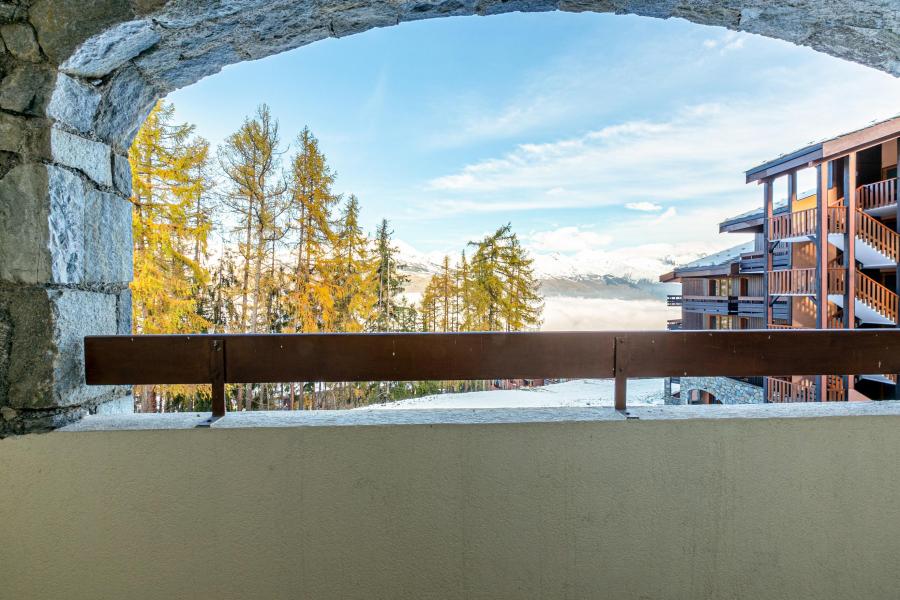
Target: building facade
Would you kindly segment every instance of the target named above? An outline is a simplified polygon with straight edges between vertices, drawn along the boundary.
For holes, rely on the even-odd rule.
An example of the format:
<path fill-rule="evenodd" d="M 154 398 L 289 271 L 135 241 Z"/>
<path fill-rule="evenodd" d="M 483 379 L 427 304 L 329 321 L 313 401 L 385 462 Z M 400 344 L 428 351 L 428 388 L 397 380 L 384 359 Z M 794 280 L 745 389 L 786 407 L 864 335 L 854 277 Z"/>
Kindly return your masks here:
<path fill-rule="evenodd" d="M 762 187 L 762 207 L 720 223 L 720 232 L 754 234 L 752 249 L 735 248 L 706 259 L 685 266 L 662 276 L 661 280 L 682 283 L 682 296 L 670 298 L 670 303 L 682 303 L 681 329 L 841 329 L 898 327 L 898 298 L 900 294 L 900 244 L 897 172 L 900 159 L 900 116 L 793 151 L 746 171 L 746 181 Z M 863 375 L 796 375 L 765 377 L 760 383 L 764 402 L 844 401 L 897 398 L 897 374 L 878 373 Z M 815 175 L 815 190 L 798 193 L 798 173 L 809 168 Z M 690 391 L 688 399 L 681 399 L 686 390 L 680 389 L 679 402 L 704 401 L 710 390 Z M 778 203 L 774 197 L 775 186 L 786 187 L 786 197 Z M 715 399 L 729 404 L 729 397 Z"/>

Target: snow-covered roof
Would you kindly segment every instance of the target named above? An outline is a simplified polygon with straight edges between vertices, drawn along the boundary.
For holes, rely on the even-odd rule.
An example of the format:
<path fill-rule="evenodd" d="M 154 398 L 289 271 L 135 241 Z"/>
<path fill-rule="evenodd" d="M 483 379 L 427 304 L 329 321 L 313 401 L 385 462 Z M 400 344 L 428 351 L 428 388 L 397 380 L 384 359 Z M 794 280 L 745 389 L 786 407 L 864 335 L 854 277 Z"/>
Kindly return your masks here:
<path fill-rule="evenodd" d="M 706 256 L 686 264 L 676 269 L 678 271 L 703 267 L 709 267 L 729 264 L 740 260 L 740 255 L 754 250 L 754 242 L 750 241 Z"/>
<path fill-rule="evenodd" d="M 818 141 L 812 142 L 801 148 L 793 151 L 782 154 L 777 157 L 762 163 L 746 171 L 748 175 L 755 172 L 801 155 L 807 154 L 822 148 L 825 144 L 839 139 L 891 121 L 900 117 L 900 113 L 891 117 L 878 121 L 873 121 L 862 127 L 823 139 Z"/>
<path fill-rule="evenodd" d="M 756 218 L 761 218 L 763 213 L 763 207 L 758 207 L 744 213 L 728 218 L 720 224 L 720 226 L 737 223 L 742 221 L 749 220 Z M 779 213 L 787 210 L 787 199 L 784 198 L 773 202 L 773 213 Z M 808 190 L 798 194 L 797 200 L 803 200 L 816 195 L 816 189 Z"/>

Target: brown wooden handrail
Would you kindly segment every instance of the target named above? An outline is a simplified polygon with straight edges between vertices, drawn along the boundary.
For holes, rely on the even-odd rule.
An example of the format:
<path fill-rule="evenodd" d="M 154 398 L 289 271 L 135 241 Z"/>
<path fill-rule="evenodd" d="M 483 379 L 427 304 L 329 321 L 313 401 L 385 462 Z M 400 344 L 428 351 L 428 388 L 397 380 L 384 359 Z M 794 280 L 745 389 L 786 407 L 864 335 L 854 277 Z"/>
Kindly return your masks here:
<path fill-rule="evenodd" d="M 857 298 L 892 321 L 896 323 L 898 315 L 898 297 L 895 292 L 859 271 L 857 271 L 856 285 L 857 287 Z"/>
<path fill-rule="evenodd" d="M 745 330 L 727 331 L 468 333 L 232 335 L 105 336 L 84 338 L 86 382 L 91 385 L 184 384 L 213 383 L 213 417 L 225 414 L 224 384 L 302 381 L 456 380 L 505 378 L 616 378 L 615 407 L 624 411 L 627 377 L 704 376 L 742 376 L 858 374 L 900 371 L 900 330 L 803 330 L 799 331 Z"/>
<path fill-rule="evenodd" d="M 803 268 L 801 269 L 789 269 L 785 270 L 769 271 L 769 291 L 770 295 L 815 295 L 816 291 L 816 268 Z"/>
<path fill-rule="evenodd" d="M 896 203 L 897 199 L 897 178 L 893 178 L 873 183 L 864 185 L 858 187 L 856 193 L 858 207 L 863 210 L 884 207 Z"/>
<path fill-rule="evenodd" d="M 774 241 L 794 237 L 813 236 L 817 233 L 816 208 L 808 209 L 775 216 L 770 221 L 770 240 Z"/>
<path fill-rule="evenodd" d="M 900 235 L 876 219 L 857 209 L 856 214 L 857 222 L 856 227 L 857 231 L 857 235 L 877 250 L 889 258 L 895 263 L 900 261 Z"/>

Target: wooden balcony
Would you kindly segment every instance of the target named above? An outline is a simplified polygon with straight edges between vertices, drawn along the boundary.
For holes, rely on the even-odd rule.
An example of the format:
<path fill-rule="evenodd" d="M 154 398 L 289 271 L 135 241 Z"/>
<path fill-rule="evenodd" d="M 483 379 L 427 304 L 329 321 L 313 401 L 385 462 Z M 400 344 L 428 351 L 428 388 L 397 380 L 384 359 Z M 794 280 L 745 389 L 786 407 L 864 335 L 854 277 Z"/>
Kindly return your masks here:
<path fill-rule="evenodd" d="M 862 210 L 872 210 L 887 207 L 896 204 L 897 198 L 897 178 L 893 178 L 861 186 L 857 189 L 856 195 L 858 208 Z"/>
<path fill-rule="evenodd" d="M 779 296 L 810 296 L 816 294 L 816 268 L 805 268 L 803 269 L 794 269 L 774 271 L 769 271 L 769 294 Z"/>
<path fill-rule="evenodd" d="M 677 307 L 682 306 L 683 302 L 683 295 L 673 295 L 669 294 L 671 295 L 667 295 L 667 306 L 673 307 Z"/>
<path fill-rule="evenodd" d="M 769 377 L 766 381 L 766 396 L 769 402 L 776 403 L 815 402 L 816 398 L 817 385 L 810 381 L 802 381 L 794 382 L 785 378 Z M 826 376 L 827 385 L 825 401 L 846 401 L 846 394 L 842 376 Z"/>
<path fill-rule="evenodd" d="M 816 212 L 818 211 L 815 208 L 774 216 L 770 221 L 769 237 L 770 241 L 774 241 L 790 239 L 795 239 L 815 236 L 817 231 Z"/>
<path fill-rule="evenodd" d="M 785 379 L 773 377 L 766 378 L 766 397 L 770 403 L 816 402 L 816 387 L 814 383 L 810 382 L 792 382 Z"/>
<path fill-rule="evenodd" d="M 898 297 L 895 292 L 859 271 L 856 271 L 856 302 L 861 303 L 892 322 L 896 323 L 898 318 Z M 842 268 L 830 268 L 828 272 L 828 292 L 829 296 L 845 294 L 846 271 Z"/>

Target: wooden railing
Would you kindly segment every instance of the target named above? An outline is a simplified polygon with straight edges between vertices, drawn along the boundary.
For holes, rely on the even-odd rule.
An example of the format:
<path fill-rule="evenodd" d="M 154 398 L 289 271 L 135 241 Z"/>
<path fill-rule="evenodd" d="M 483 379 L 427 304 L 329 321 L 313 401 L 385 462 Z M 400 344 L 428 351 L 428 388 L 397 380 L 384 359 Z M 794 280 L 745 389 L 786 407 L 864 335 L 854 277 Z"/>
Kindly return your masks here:
<path fill-rule="evenodd" d="M 815 295 L 816 291 L 816 268 L 805 268 L 803 269 L 793 269 L 774 271 L 769 271 L 769 295 Z"/>
<path fill-rule="evenodd" d="M 874 248 L 889 258 L 895 263 L 900 262 L 900 235 L 876 219 L 868 215 L 861 211 L 856 211 L 856 215 L 857 221 L 856 225 L 857 235 Z"/>
<path fill-rule="evenodd" d="M 772 377 L 766 378 L 766 397 L 770 403 L 812 402 L 816 401 L 816 387 L 814 383 L 810 382 L 792 382 L 788 380 Z"/>
<path fill-rule="evenodd" d="M 855 210 L 856 224 L 856 235 L 871 246 L 895 262 L 900 262 L 900 235 L 876 219 L 859 210 Z M 772 241 L 786 238 L 815 235 L 817 231 L 816 214 L 816 209 L 808 209 L 787 215 L 780 215 L 772 220 Z M 843 206 L 829 206 L 827 210 L 828 232 L 832 234 L 843 234 L 847 232 L 847 208 Z"/>
<path fill-rule="evenodd" d="M 898 298 L 897 294 L 888 288 L 862 273 L 857 271 L 856 285 L 857 289 L 857 298 L 890 320 L 896 323 L 898 314 Z"/>
<path fill-rule="evenodd" d="M 863 273 L 856 270 L 856 299 L 865 304 L 891 321 L 897 322 L 898 310 L 898 297 L 896 293 Z M 842 268 L 829 268 L 828 273 L 828 293 L 843 295 L 845 291 L 846 270 Z"/>
<path fill-rule="evenodd" d="M 897 200 L 897 177 L 858 187 L 856 193 L 858 206 L 863 210 L 877 208 L 895 204 Z"/>
<path fill-rule="evenodd" d="M 671 294 L 667 296 L 667 306 L 673 307 L 674 306 L 682 306 L 683 302 L 683 295 L 675 295 Z"/>
<path fill-rule="evenodd" d="M 826 378 L 826 394 L 824 400 L 829 402 L 840 401 L 846 401 L 846 392 L 842 376 L 828 375 Z"/>
<path fill-rule="evenodd" d="M 225 335 L 109 336 L 84 338 L 86 383 L 98 385 L 212 384 L 213 419 L 223 416 L 226 410 L 225 383 L 386 381 L 563 378 L 615 378 L 615 408 L 624 411 L 628 377 L 719 376 L 751 377 L 789 375 L 799 373 L 814 375 L 900 372 L 900 329 L 755 331 L 573 332 L 502 333 Z"/>
<path fill-rule="evenodd" d="M 801 380 L 796 382 L 776 377 L 769 377 L 766 381 L 766 396 L 769 402 L 774 403 L 813 402 L 817 401 L 817 386 L 814 382 Z M 824 402 L 846 401 L 846 394 L 842 376 L 826 376 L 826 392 Z"/>
<path fill-rule="evenodd" d="M 816 216 L 817 210 L 813 208 L 805 210 L 774 216 L 770 221 L 769 237 L 770 241 L 774 241 L 788 238 L 806 236 L 812 236 L 816 234 L 817 230 Z"/>

